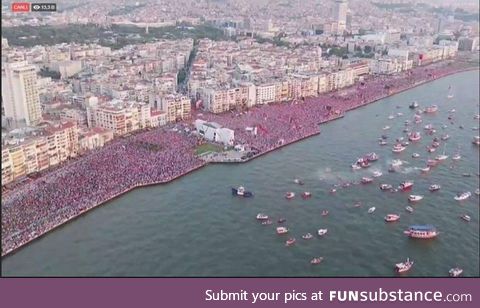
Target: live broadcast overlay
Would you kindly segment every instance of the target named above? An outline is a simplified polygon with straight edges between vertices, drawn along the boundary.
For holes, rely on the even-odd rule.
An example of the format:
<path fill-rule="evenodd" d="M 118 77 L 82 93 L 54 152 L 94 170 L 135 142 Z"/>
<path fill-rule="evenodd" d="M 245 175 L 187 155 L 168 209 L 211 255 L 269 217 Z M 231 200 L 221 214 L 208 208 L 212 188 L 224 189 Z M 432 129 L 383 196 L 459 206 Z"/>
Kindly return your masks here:
<path fill-rule="evenodd" d="M 11 4 L 11 11 L 14 12 L 56 12 L 57 10 L 57 4 L 55 3 L 43 3 L 19 2 L 15 2 Z"/>

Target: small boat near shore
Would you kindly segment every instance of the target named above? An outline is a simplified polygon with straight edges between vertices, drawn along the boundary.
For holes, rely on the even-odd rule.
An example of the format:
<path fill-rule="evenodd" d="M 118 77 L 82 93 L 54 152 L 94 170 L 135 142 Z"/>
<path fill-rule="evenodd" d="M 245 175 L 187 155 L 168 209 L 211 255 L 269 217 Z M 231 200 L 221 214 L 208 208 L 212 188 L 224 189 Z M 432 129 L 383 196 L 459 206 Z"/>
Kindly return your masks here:
<path fill-rule="evenodd" d="M 459 193 L 453 198 L 458 201 L 462 201 L 467 199 L 471 196 L 471 192 L 467 191 L 468 192 Z"/>
<path fill-rule="evenodd" d="M 421 239 L 431 239 L 437 237 L 439 233 L 434 226 L 430 225 L 412 225 L 414 226 L 410 226 L 408 230 L 404 231 L 404 235 L 405 234 L 412 238 Z"/>
<path fill-rule="evenodd" d="M 388 222 L 394 222 L 399 220 L 400 216 L 396 214 L 387 214 L 384 218 L 385 221 Z"/>
<path fill-rule="evenodd" d="M 409 271 L 412 267 L 414 263 L 414 261 L 410 261 L 410 260 L 408 257 L 407 260 L 404 262 L 399 263 L 395 264 L 395 271 L 398 273 L 403 273 Z"/>
<path fill-rule="evenodd" d="M 317 257 L 313 258 L 310 262 L 312 265 L 316 265 L 321 263 L 322 262 L 324 258 L 322 257 Z"/>
<path fill-rule="evenodd" d="M 237 188 L 231 188 L 232 194 L 232 195 L 236 196 L 245 197 L 253 197 L 253 193 L 249 191 L 246 191 L 244 187 L 242 186 L 241 186 Z"/>
<path fill-rule="evenodd" d="M 454 267 L 456 268 L 451 268 L 449 271 L 449 276 L 452 277 L 458 277 L 463 273 L 463 269 L 462 269 L 458 267 Z"/>

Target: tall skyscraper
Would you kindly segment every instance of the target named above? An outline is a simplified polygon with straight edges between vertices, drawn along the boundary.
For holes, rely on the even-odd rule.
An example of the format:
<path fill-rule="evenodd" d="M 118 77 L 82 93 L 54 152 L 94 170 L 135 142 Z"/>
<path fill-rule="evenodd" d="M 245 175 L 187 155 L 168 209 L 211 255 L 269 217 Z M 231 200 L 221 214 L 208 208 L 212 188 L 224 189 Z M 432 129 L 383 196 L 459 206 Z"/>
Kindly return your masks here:
<path fill-rule="evenodd" d="M 35 125 L 41 120 L 41 108 L 37 84 L 37 74 L 34 66 L 29 64 L 25 61 L 6 63 L 2 70 L 2 99 L 5 112 L 5 119 L 9 122 L 11 127 L 19 127 Z"/>
<path fill-rule="evenodd" d="M 346 0 L 335 0 L 335 4 L 334 15 L 335 21 L 337 24 L 337 29 L 338 33 L 342 33 L 346 28 L 347 17 L 347 13 L 348 5 Z"/>

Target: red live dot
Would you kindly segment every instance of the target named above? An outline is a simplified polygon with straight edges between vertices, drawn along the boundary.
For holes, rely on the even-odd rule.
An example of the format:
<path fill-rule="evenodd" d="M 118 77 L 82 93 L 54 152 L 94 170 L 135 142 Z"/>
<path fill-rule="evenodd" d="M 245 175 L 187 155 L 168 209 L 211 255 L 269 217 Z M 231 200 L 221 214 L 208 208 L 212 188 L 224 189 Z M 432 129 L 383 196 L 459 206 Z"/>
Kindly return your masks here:
<path fill-rule="evenodd" d="M 11 8 L 12 8 L 12 12 L 29 12 L 30 10 L 30 3 L 26 2 L 13 2 Z"/>

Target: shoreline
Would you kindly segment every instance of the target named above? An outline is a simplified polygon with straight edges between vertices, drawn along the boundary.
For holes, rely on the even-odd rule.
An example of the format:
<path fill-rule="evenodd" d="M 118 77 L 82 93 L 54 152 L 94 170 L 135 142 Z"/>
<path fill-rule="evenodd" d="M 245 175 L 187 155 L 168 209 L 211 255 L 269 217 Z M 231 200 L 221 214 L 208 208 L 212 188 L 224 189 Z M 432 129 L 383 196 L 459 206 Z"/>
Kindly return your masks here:
<path fill-rule="evenodd" d="M 203 162 L 202 164 L 175 176 L 167 180 L 147 183 L 140 183 L 132 186 L 124 190 L 101 202 L 83 210 L 77 214 L 53 226 L 43 233 L 35 235 L 30 239 L 10 249 L 1 255 L 2 258 L 12 255 L 28 244 L 40 238 L 54 230 L 61 227 L 67 223 L 72 221 L 80 217 L 96 208 L 109 202 L 137 188 L 142 188 L 155 185 L 163 184 L 167 184 L 179 178 L 187 175 L 207 166 L 211 163 L 213 164 L 232 163 L 232 162 Z M 424 80 L 391 93 L 386 94 L 344 111 L 344 112 L 339 115 L 319 121 L 318 125 L 324 124 L 344 117 L 347 112 L 353 110 L 363 107 L 383 99 L 417 87 L 436 80 L 459 73 L 475 70 L 479 70 L 479 67 L 467 67 L 469 68 L 457 69 L 439 76 Z M 316 135 L 318 135 L 322 132 L 320 130 L 300 138 L 274 147 L 266 151 L 260 153 L 246 160 L 233 162 L 233 163 L 245 163 L 288 145 L 298 142 Z"/>

